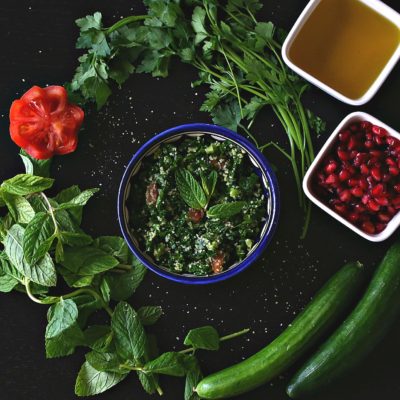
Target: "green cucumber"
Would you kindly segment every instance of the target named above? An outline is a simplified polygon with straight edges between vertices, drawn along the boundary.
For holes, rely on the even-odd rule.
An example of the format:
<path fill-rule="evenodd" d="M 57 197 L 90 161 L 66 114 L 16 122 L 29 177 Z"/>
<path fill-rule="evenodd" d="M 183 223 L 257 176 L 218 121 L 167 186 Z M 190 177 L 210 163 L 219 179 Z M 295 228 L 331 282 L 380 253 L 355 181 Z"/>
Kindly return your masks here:
<path fill-rule="evenodd" d="M 213 374 L 205 378 L 197 385 L 196 392 L 202 399 L 220 399 L 229 398 L 249 391 L 264 384 L 281 373 L 289 367 L 327 331 L 348 309 L 355 299 L 364 281 L 363 269 L 359 262 L 347 264 L 329 280 L 302 312 L 284 332 L 265 348 L 249 358 L 235 365 Z"/>
<path fill-rule="evenodd" d="M 400 242 L 391 247 L 377 269 L 372 280 L 369 285 L 366 292 L 354 310 L 335 332 L 293 377 L 287 389 L 288 395 L 293 398 L 307 396 L 319 390 L 344 374 L 361 361 L 376 346 L 386 333 L 392 324 L 400 316 Z"/>

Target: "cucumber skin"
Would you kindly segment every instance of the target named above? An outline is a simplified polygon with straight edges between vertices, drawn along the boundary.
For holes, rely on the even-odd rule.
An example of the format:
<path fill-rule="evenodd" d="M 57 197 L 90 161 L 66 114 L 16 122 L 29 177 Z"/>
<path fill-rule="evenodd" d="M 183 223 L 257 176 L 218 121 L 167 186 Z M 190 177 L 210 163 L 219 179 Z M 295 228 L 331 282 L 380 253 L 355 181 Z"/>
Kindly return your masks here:
<path fill-rule="evenodd" d="M 211 375 L 203 379 L 196 388 L 197 395 L 205 399 L 219 399 L 230 398 L 249 391 L 266 383 L 289 367 L 333 325 L 355 299 L 364 282 L 364 275 L 362 266 L 359 262 L 346 264 L 325 285 L 285 331 L 266 347 L 246 360 Z"/>
<path fill-rule="evenodd" d="M 290 397 L 295 398 L 309 395 L 319 390 L 344 374 L 361 361 L 380 341 L 400 314 L 400 243 L 396 243 L 389 250 L 376 271 L 364 295 L 354 310 L 336 331 L 302 367 L 291 380 L 287 389 L 287 393 Z"/>

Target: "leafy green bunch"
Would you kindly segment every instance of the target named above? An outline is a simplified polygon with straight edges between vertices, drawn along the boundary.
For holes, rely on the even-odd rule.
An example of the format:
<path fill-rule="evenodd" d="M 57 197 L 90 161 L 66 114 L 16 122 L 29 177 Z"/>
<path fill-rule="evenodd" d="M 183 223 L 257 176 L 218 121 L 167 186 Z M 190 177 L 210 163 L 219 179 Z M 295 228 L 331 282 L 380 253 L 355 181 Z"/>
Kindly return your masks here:
<path fill-rule="evenodd" d="M 99 108 L 105 104 L 114 84 L 121 85 L 131 73 L 150 73 L 156 77 L 167 77 L 171 58 L 175 57 L 199 70 L 199 78 L 192 86 L 204 84 L 210 89 L 200 110 L 210 113 L 214 122 L 235 130 L 240 128 L 254 140 L 259 149 L 263 150 L 271 146 L 279 150 L 291 164 L 297 187 L 299 202 L 305 213 L 304 236 L 310 217 L 310 206 L 301 189 L 301 181 L 314 156 L 310 129 L 314 129 L 317 133 L 324 130 L 324 123 L 303 106 L 301 98 L 308 85 L 286 67 L 280 55 L 282 42 L 285 34 L 270 22 L 257 21 L 256 14 L 263 6 L 259 0 L 230 0 L 223 2 L 215 0 L 143 0 L 148 9 L 147 15 L 127 17 L 109 28 L 103 28 L 100 13 L 77 20 L 81 32 L 76 47 L 88 50 L 79 60 L 80 64 L 69 87 L 72 93 L 81 94 L 84 100 L 94 100 Z M 288 151 L 272 141 L 260 144 L 249 131 L 259 113 L 266 106 L 270 106 L 287 134 Z"/>
<path fill-rule="evenodd" d="M 218 350 L 219 341 L 242 335 L 246 330 L 221 339 L 213 327 L 204 327 L 192 330 L 185 339 L 186 349 L 180 352 L 168 352 L 160 355 L 157 349 L 156 337 L 146 333 L 145 327 L 154 324 L 163 314 L 160 306 L 144 306 L 135 311 L 125 300 L 131 297 L 143 280 L 147 269 L 133 257 L 122 238 L 113 236 L 91 237 L 80 228 L 83 208 L 98 189 L 81 190 L 75 185 L 51 197 L 47 193 L 55 181 L 49 177 L 50 161 L 38 161 L 21 152 L 27 172 L 4 181 L 0 187 L 0 292 L 8 293 L 14 290 L 25 293 L 36 303 L 50 306 L 47 315 L 48 322 L 45 333 L 46 357 L 51 358 L 71 355 L 78 346 L 88 347 L 89 351 L 77 377 L 75 391 L 78 396 L 87 396 L 101 393 L 117 384 L 134 371 L 147 392 L 163 394 L 157 379 L 159 374 L 186 377 L 185 399 L 197 399 L 193 389 L 202 376 L 197 359 L 194 354 L 197 349 Z M 111 319 L 110 324 L 90 325 L 90 318 L 96 310 L 104 310 Z M 60 277 L 72 291 L 62 295 L 52 293 Z"/>

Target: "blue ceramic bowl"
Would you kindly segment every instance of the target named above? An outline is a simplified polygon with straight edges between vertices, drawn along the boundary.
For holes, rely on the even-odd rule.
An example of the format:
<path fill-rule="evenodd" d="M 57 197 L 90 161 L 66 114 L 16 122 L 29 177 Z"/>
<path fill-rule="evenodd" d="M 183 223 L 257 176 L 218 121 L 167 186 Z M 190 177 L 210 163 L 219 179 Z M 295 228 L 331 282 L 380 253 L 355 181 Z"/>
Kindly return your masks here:
<path fill-rule="evenodd" d="M 155 136 L 148 141 L 138 150 L 129 163 L 126 169 L 121 182 L 118 197 L 118 218 L 123 235 L 129 247 L 136 257 L 149 269 L 161 276 L 174 281 L 187 284 L 204 284 L 213 283 L 224 280 L 236 275 L 250 266 L 260 255 L 270 241 L 275 231 L 279 215 L 279 192 L 276 177 L 271 167 L 263 155 L 255 146 L 242 136 L 230 130 L 214 125 L 197 123 L 178 126 L 165 131 Z M 265 221 L 259 238 L 244 260 L 231 266 L 223 273 L 201 277 L 189 274 L 177 274 L 168 269 L 156 264 L 148 254 L 140 250 L 138 242 L 129 226 L 129 213 L 125 205 L 130 193 L 131 182 L 141 167 L 142 159 L 151 154 L 164 142 L 172 142 L 185 136 L 189 136 L 209 135 L 216 140 L 229 140 L 235 143 L 245 151 L 254 166 L 255 172 L 259 175 L 264 187 L 268 215 Z"/>

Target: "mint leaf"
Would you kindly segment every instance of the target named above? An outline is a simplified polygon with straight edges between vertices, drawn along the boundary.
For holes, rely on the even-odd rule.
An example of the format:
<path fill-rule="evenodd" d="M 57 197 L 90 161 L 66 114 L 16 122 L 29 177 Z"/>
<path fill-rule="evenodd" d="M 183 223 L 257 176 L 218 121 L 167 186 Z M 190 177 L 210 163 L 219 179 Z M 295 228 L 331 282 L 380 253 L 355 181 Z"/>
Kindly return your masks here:
<path fill-rule="evenodd" d="M 94 350 L 101 351 L 104 349 L 107 340 L 111 333 L 111 329 L 109 325 L 92 325 L 87 328 L 84 332 L 84 339 L 86 346 L 87 346 Z"/>
<path fill-rule="evenodd" d="M 46 213 L 40 212 L 32 219 L 25 229 L 23 240 L 23 250 L 26 261 L 31 264 L 34 264 L 42 258 L 49 250 L 53 241 L 53 234 L 55 229 L 54 224 L 50 215 Z"/>
<path fill-rule="evenodd" d="M 22 196 L 43 191 L 52 187 L 54 180 L 50 178 L 45 178 L 28 174 L 19 174 L 12 178 L 4 181 L 1 186 L 6 192 L 13 194 Z"/>
<path fill-rule="evenodd" d="M 17 223 L 25 224 L 29 223 L 34 216 L 35 216 L 35 212 L 28 200 L 21 196 L 16 195 L 5 192 L 3 194 L 3 199 L 11 215 Z"/>
<path fill-rule="evenodd" d="M 234 202 L 218 204 L 209 208 L 207 212 L 207 217 L 211 218 L 220 219 L 227 219 L 241 212 L 243 208 L 246 204 L 246 202 L 242 201 L 238 201 Z"/>
<path fill-rule="evenodd" d="M 127 373 L 128 371 L 121 368 L 120 365 L 123 364 L 123 360 L 115 353 L 107 353 L 95 351 L 91 351 L 85 355 L 86 361 L 94 368 L 98 371 L 106 372 Z"/>
<path fill-rule="evenodd" d="M 201 180 L 203 189 L 209 200 L 213 194 L 214 193 L 218 177 L 217 171 L 213 170 L 209 175 L 208 177 L 204 176 L 203 172 L 202 174 L 201 172 Z"/>
<path fill-rule="evenodd" d="M 120 374 L 113 372 L 102 372 L 95 369 L 86 361 L 82 366 L 77 377 L 75 385 L 75 394 L 78 396 L 89 396 L 98 394 L 102 393 L 111 388 L 123 380 L 128 374 Z"/>
<path fill-rule="evenodd" d="M 58 204 L 54 204 L 54 209 L 58 208 L 59 204 L 68 203 L 73 199 L 81 194 L 80 188 L 76 185 L 74 185 L 59 192 L 57 196 L 53 199 Z M 82 215 L 83 207 L 78 207 L 71 208 L 65 211 L 58 210 L 58 213 L 63 212 L 67 212 L 75 224 L 80 225 L 82 220 Z"/>
<path fill-rule="evenodd" d="M 59 357 L 69 355 L 73 353 L 77 345 L 82 343 L 84 339 L 82 332 L 77 324 L 78 316 L 78 309 L 73 300 L 64 300 L 61 298 L 59 302 L 50 308 L 48 314 L 48 323 L 45 334 L 46 356 L 49 358 Z"/>
<path fill-rule="evenodd" d="M 142 325 L 146 326 L 155 324 L 162 315 L 163 313 L 162 308 L 159 306 L 144 306 L 140 308 L 139 308 L 137 312 L 141 321 Z"/>
<path fill-rule="evenodd" d="M 129 360 L 137 360 L 144 356 L 146 352 L 146 335 L 138 315 L 128 303 L 124 302 L 120 302 L 115 308 L 112 318 L 111 325 L 114 336 L 115 343 L 118 354 L 124 359 Z"/>
<path fill-rule="evenodd" d="M 94 246 L 100 249 L 116 258 L 122 263 L 127 264 L 129 261 L 130 252 L 128 247 L 124 239 L 120 237 L 116 236 L 103 236 L 96 238 L 94 242 Z"/>
<path fill-rule="evenodd" d="M 42 160 L 38 160 L 29 155 L 23 150 L 21 148 L 20 156 L 24 164 L 27 175 L 28 174 L 49 178 L 50 174 L 50 170 L 52 159 Z"/>
<path fill-rule="evenodd" d="M 79 275 L 95 275 L 113 268 L 117 266 L 119 263 L 117 259 L 107 254 L 98 248 L 91 246 L 85 246 L 83 247 L 65 248 L 64 260 L 60 263 L 70 271 Z"/>
<path fill-rule="evenodd" d="M 23 252 L 23 244 L 24 230 L 20 225 L 14 224 L 9 230 L 5 239 L 4 244 L 5 251 L 10 261 L 20 273 L 34 282 L 44 286 L 55 286 L 56 284 L 57 277 L 53 261 L 47 253 L 38 263 L 30 264 L 25 260 Z"/>
<path fill-rule="evenodd" d="M 138 371 L 138 377 L 143 388 L 147 393 L 151 395 L 157 392 L 158 380 L 157 375 L 149 374 L 144 373 L 140 371 Z"/>
<path fill-rule="evenodd" d="M 67 244 L 68 246 L 75 247 L 80 247 L 89 245 L 93 243 L 93 241 L 92 237 L 82 232 L 70 232 L 60 231 L 59 234 L 61 238 L 63 244 Z"/>
<path fill-rule="evenodd" d="M 185 357 L 184 355 L 176 352 L 168 352 L 163 354 L 157 358 L 145 364 L 144 368 L 146 372 L 168 375 L 178 377 L 183 377 L 186 373 L 186 369 L 184 361 Z"/>
<path fill-rule="evenodd" d="M 135 259 L 133 263 L 132 270 L 127 272 L 123 274 L 115 274 L 107 273 L 104 278 L 106 281 L 110 291 L 110 295 L 113 300 L 117 301 L 126 300 L 131 297 L 136 290 L 142 282 L 147 270 L 139 261 Z"/>
<path fill-rule="evenodd" d="M 198 328 L 189 331 L 183 343 L 187 346 L 191 346 L 196 349 L 213 350 L 218 350 L 220 344 L 219 335 L 215 328 L 211 326 L 206 326 Z"/>
<path fill-rule="evenodd" d="M 190 207 L 196 209 L 203 209 L 207 204 L 207 199 L 205 194 L 199 183 L 195 179 L 191 173 L 191 172 L 186 169 L 176 171 L 175 177 L 178 190 L 182 198 L 187 204 Z"/>
<path fill-rule="evenodd" d="M 68 201 L 64 203 L 62 203 L 56 208 L 59 210 L 74 208 L 83 206 L 87 204 L 87 203 L 94 194 L 100 190 L 96 188 L 94 189 L 89 189 L 82 192 Z"/>
<path fill-rule="evenodd" d="M 194 391 L 200 381 L 202 380 L 203 376 L 198 361 L 194 355 L 187 356 L 186 364 L 188 364 L 188 369 L 185 383 L 184 400 L 200 400 L 200 398 L 195 391 Z"/>

